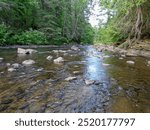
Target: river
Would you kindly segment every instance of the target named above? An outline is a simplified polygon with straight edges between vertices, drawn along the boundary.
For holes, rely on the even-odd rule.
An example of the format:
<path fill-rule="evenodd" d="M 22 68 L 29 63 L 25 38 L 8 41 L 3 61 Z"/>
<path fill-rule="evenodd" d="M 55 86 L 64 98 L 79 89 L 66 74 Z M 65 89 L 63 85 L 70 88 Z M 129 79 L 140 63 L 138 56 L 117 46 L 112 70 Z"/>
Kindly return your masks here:
<path fill-rule="evenodd" d="M 150 66 L 147 65 L 147 58 L 139 57 L 121 57 L 113 54 L 109 52 L 99 52 L 92 46 L 79 46 L 80 51 L 72 51 L 70 46 L 66 46 L 41 48 L 37 48 L 38 51 L 39 52 L 31 55 L 17 55 L 17 49 L 0 49 L 0 57 L 3 57 L 4 59 L 0 64 L 0 112 L 5 113 L 5 112 L 26 113 L 40 112 L 45 113 L 103 113 L 112 112 L 116 113 L 121 112 L 150 112 Z M 66 61 L 62 64 L 56 64 L 52 61 L 48 61 L 46 58 L 50 55 L 54 58 L 63 57 Z M 33 59 L 36 63 L 30 66 L 26 66 L 22 65 L 22 62 L 28 59 Z M 19 63 L 20 66 L 13 72 L 8 72 L 8 68 L 15 63 Z M 69 77 L 77 77 L 73 80 L 69 81 L 64 80 Z M 127 64 L 126 61 L 134 61 L 136 64 Z M 87 84 L 86 81 L 94 81 L 90 84 Z"/>

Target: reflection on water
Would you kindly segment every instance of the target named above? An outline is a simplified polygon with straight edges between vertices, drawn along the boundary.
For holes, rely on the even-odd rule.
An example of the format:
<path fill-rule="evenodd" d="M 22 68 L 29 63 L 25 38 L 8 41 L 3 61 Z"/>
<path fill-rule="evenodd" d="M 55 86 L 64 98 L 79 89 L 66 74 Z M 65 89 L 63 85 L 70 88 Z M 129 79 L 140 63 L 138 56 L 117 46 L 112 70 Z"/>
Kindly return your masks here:
<path fill-rule="evenodd" d="M 132 57 L 127 57 L 123 59 L 119 59 L 119 57 L 106 52 L 98 52 L 91 46 L 81 46 L 81 51 L 76 52 L 74 51 L 70 51 L 71 47 L 62 47 L 40 48 L 37 49 L 39 53 L 31 55 L 27 55 L 23 56 L 16 54 L 16 49 L 0 49 L 0 57 L 4 58 L 4 62 L 0 62 L 0 112 L 150 112 L 150 73 L 150 68 L 147 64 L 147 59 L 139 57 L 136 58 Z M 57 58 L 61 56 L 65 59 L 65 63 L 60 65 L 55 64 L 51 61 L 46 60 L 46 56 L 53 55 L 53 59 Z M 8 68 L 7 63 L 13 64 L 14 63 L 19 63 L 20 67 L 14 72 L 7 72 Z M 35 60 L 36 64 L 32 66 L 28 66 L 26 67 L 22 65 L 21 62 L 28 59 L 32 59 Z M 126 64 L 126 60 L 131 60 L 135 61 L 136 65 L 130 65 Z M 77 79 L 68 82 L 64 79 L 69 77 L 76 77 Z M 85 80 L 92 80 L 96 81 L 89 85 L 86 84 Z M 64 50 L 57 53 L 51 50 Z"/>

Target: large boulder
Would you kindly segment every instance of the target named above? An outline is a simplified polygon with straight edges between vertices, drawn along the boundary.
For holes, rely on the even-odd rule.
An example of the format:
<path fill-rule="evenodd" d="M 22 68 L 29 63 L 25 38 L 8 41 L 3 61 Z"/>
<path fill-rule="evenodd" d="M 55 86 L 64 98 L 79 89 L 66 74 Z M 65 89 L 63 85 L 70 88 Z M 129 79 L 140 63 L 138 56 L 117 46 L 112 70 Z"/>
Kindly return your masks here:
<path fill-rule="evenodd" d="M 35 64 L 35 61 L 30 59 L 28 60 L 26 60 L 21 63 L 26 66 L 30 65 Z"/>
<path fill-rule="evenodd" d="M 36 50 L 32 49 L 26 49 L 18 48 L 17 51 L 18 54 L 32 54 L 38 52 Z"/>
<path fill-rule="evenodd" d="M 59 64 L 64 62 L 64 58 L 60 57 L 54 60 L 55 65 L 56 64 Z"/>

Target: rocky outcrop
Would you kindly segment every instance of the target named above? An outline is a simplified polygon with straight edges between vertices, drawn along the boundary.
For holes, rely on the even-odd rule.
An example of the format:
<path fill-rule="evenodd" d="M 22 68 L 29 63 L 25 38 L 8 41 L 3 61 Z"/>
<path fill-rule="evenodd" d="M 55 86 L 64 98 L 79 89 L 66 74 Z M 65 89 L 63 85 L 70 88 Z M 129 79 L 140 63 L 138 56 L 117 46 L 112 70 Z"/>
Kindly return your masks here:
<path fill-rule="evenodd" d="M 54 63 L 57 64 L 63 63 L 64 62 L 64 58 L 62 57 L 58 57 L 60 58 L 54 59 Z"/>
<path fill-rule="evenodd" d="M 18 48 L 17 51 L 18 54 L 32 54 L 38 52 L 36 50 L 32 49 L 26 49 Z"/>
<path fill-rule="evenodd" d="M 35 64 L 35 61 L 30 59 L 28 60 L 26 60 L 21 63 L 26 66 L 30 65 Z"/>

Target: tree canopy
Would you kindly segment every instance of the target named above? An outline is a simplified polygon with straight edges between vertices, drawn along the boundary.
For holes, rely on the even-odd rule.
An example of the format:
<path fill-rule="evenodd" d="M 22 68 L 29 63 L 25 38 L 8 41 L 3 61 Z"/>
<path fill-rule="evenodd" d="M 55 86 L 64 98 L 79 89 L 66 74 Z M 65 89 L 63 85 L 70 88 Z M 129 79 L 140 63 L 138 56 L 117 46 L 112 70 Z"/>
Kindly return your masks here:
<path fill-rule="evenodd" d="M 59 44 L 75 42 L 80 43 L 89 43 L 93 42 L 94 34 L 93 28 L 91 26 L 88 21 L 89 13 L 89 5 L 91 1 L 89 0 L 1 0 L 0 3 L 0 43 L 1 45 L 10 44 Z"/>

